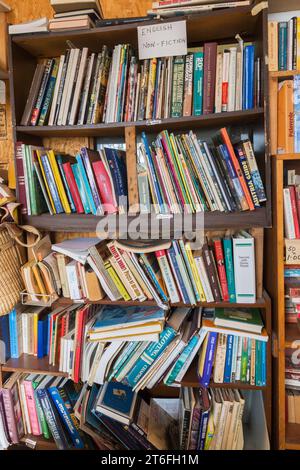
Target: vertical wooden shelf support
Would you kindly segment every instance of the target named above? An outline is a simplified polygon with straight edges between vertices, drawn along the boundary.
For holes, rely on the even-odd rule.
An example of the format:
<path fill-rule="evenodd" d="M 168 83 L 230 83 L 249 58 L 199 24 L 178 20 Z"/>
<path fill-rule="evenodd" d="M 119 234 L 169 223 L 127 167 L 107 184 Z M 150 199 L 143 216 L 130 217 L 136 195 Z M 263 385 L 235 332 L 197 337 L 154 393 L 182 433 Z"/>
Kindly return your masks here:
<path fill-rule="evenodd" d="M 138 191 L 137 168 L 137 158 L 136 135 L 136 128 L 133 126 L 125 128 L 126 155 L 127 170 L 128 186 L 129 212 L 131 215 L 135 214 L 139 212 L 139 195 Z"/>

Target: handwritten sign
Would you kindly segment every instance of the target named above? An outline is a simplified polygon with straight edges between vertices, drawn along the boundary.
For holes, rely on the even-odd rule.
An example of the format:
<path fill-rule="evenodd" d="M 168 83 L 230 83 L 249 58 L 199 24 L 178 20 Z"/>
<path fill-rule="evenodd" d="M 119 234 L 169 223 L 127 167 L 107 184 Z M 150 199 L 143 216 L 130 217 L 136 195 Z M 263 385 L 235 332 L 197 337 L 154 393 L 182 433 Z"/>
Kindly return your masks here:
<path fill-rule="evenodd" d="M 176 21 L 172 22 L 138 27 L 139 60 L 141 60 L 162 57 L 168 56 L 187 55 L 187 42 L 186 21 Z"/>
<path fill-rule="evenodd" d="M 291 240 L 285 239 L 286 262 L 286 264 L 293 265 L 300 265 L 300 240 Z"/>

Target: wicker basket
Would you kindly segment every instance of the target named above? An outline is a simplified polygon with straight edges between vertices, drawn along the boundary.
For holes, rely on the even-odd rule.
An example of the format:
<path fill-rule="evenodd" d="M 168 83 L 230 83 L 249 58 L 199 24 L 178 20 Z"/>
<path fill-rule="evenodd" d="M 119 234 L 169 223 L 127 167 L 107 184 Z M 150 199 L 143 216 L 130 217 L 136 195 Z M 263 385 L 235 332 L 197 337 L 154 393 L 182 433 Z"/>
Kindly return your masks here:
<path fill-rule="evenodd" d="M 3 222 L 7 216 L 6 212 L 2 219 L 0 216 L 0 316 L 8 314 L 20 299 L 20 294 L 24 288 L 21 273 L 21 257 L 19 249 L 19 245 L 29 248 L 37 244 L 41 237 L 37 229 L 30 226 L 17 226 L 13 223 Z M 31 245 L 27 245 L 21 242 L 20 238 L 24 231 L 35 234 L 37 237 L 36 241 Z"/>

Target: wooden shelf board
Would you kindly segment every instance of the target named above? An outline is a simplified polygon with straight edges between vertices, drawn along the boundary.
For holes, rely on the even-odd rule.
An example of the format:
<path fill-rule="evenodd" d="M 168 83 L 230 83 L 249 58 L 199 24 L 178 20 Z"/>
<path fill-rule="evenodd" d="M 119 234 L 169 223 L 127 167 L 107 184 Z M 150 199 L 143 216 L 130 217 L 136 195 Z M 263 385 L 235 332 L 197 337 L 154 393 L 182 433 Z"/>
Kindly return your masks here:
<path fill-rule="evenodd" d="M 8 80 L 9 76 L 8 72 L 0 68 L 0 80 Z"/>
<path fill-rule="evenodd" d="M 41 230 L 55 232 L 96 232 L 97 224 L 104 218 L 92 215 L 70 214 L 59 214 L 51 216 L 50 214 L 43 214 L 39 216 L 23 216 L 22 223 L 32 225 Z M 265 227 L 269 226 L 268 216 L 266 207 L 262 207 L 253 211 L 236 212 L 232 213 L 208 212 L 204 213 L 204 228 L 207 230 L 228 228 L 226 227 L 235 228 Z M 168 238 L 176 233 L 181 234 L 183 231 L 179 224 L 179 232 L 174 231 L 174 217 L 170 221 L 170 234 L 164 238 Z M 116 221 L 116 227 L 117 233 L 120 233 L 119 228 L 119 216 L 107 216 L 108 223 Z M 161 220 L 157 224 L 159 233 L 163 236 L 162 229 L 168 226 L 165 220 Z M 192 227 L 193 230 L 197 228 L 197 216 L 195 213 L 192 217 L 193 222 Z M 144 225 L 150 230 L 150 216 L 144 215 L 139 220 L 148 220 L 148 225 Z M 128 223 L 132 222 L 137 216 L 128 216 Z"/>
<path fill-rule="evenodd" d="M 259 108 L 251 110 L 238 111 L 186 117 L 133 122 L 104 123 L 92 125 L 56 126 L 17 126 L 16 131 L 20 133 L 34 136 L 51 138 L 50 137 L 105 137 L 122 135 L 127 127 L 136 127 L 137 133 L 144 131 L 149 132 L 159 132 L 165 129 L 172 131 L 187 129 L 194 129 L 202 127 L 223 125 L 225 119 L 227 126 L 235 123 L 239 123 L 243 122 L 247 123 L 263 116 L 264 112 L 263 108 Z"/>
<path fill-rule="evenodd" d="M 10 449 L 14 450 L 21 447 L 21 446 L 25 446 L 27 449 L 38 450 L 57 450 L 57 447 L 53 439 L 46 439 L 42 436 L 37 436 L 29 434 L 25 436 L 24 436 L 18 445 L 12 446 Z M 32 448 L 30 444 L 26 444 L 26 440 L 35 442 L 36 443 L 34 449 Z"/>
<path fill-rule="evenodd" d="M 277 154 L 273 155 L 273 158 L 276 158 L 278 160 L 299 160 L 300 158 L 300 153 L 287 153 L 285 154 Z"/>
<path fill-rule="evenodd" d="M 0 1 L 0 10 L 1 14 L 3 12 L 7 12 L 11 11 L 11 7 L 4 2 L 2 1 Z"/>
<path fill-rule="evenodd" d="M 287 323 L 285 325 L 285 347 L 288 348 L 293 348 L 293 342 L 298 340 L 299 342 L 300 338 L 300 332 L 297 326 L 297 324 L 293 324 Z M 298 345 L 294 345 L 294 348 L 298 348 L 299 347 L 299 343 Z"/>
<path fill-rule="evenodd" d="M 300 75 L 300 71 L 294 70 L 290 70 L 288 71 L 279 71 L 269 72 L 270 77 L 273 78 L 283 78 L 292 77 L 296 75 Z"/>
<path fill-rule="evenodd" d="M 46 357 L 39 359 L 37 357 L 25 354 L 23 354 L 20 358 L 16 359 L 10 359 L 1 367 L 3 371 L 17 371 L 27 373 L 32 373 L 36 372 L 37 373 L 46 375 L 48 374 L 58 376 L 66 377 L 68 375 L 59 371 L 57 366 L 51 366 L 48 361 L 48 357 Z"/>
<path fill-rule="evenodd" d="M 286 449 L 289 449 L 300 450 L 300 424 L 298 424 L 286 423 Z"/>

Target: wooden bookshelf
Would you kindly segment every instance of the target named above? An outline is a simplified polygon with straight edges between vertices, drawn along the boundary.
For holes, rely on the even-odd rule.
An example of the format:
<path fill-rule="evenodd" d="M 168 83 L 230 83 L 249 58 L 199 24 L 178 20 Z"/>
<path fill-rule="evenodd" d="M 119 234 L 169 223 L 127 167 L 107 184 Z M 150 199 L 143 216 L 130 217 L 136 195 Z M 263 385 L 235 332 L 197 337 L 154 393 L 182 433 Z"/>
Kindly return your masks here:
<path fill-rule="evenodd" d="M 264 84 L 264 107 L 257 109 L 175 119 L 165 119 L 158 121 L 144 121 L 129 123 L 100 124 L 91 126 L 59 126 L 29 127 L 20 126 L 21 120 L 37 62 L 41 58 L 57 56 L 64 52 L 69 41 L 79 47 L 87 47 L 96 53 L 103 43 L 111 47 L 120 43 L 129 43 L 137 47 L 137 24 L 124 25 L 93 29 L 89 31 L 71 31 L 55 33 L 43 33 L 9 36 L 9 47 L 10 90 L 12 105 L 13 127 L 14 142 L 21 141 L 28 144 L 67 149 L 88 145 L 92 145 L 92 139 L 96 138 L 125 140 L 127 147 L 136 143 L 136 139 L 143 130 L 152 136 L 164 129 L 175 131 L 195 129 L 200 136 L 211 136 L 222 127 L 229 126 L 233 129 L 247 126 L 253 138 L 254 149 L 258 165 L 264 180 L 267 196 L 267 203 L 258 210 L 225 214 L 218 212 L 206 212 L 204 218 L 206 231 L 228 228 L 234 229 L 271 226 L 271 157 L 265 137 L 269 124 L 268 107 L 268 76 L 264 59 L 267 55 L 267 10 L 263 10 L 257 15 L 252 15 L 250 6 L 219 11 L 205 12 L 201 14 L 184 17 L 187 22 L 188 44 L 192 47 L 211 41 L 226 43 L 234 42 L 235 34 L 240 33 L 245 41 L 253 41 L 262 60 L 262 80 Z M 23 217 L 22 223 L 31 224 L 43 231 L 59 232 L 94 233 L 100 218 L 91 215 L 65 214 L 52 216 L 47 214 Z M 6 364 L 0 367 L 0 383 L 3 374 L 18 371 L 65 376 L 54 367 L 48 365 L 48 358 L 38 359 L 36 357 L 23 355 L 17 360 L 10 359 Z M 272 395 L 271 339 L 267 351 L 267 387 L 258 387 L 240 383 L 232 384 L 211 384 L 212 387 L 219 387 L 237 388 L 263 391 L 268 429 L 271 433 L 271 399 Z M 264 292 L 263 298 L 257 300 L 255 304 L 203 303 L 202 307 L 229 307 L 233 308 L 252 307 L 261 309 L 266 329 L 270 338 L 272 333 L 270 297 Z M 195 364 L 193 364 L 180 385 L 199 387 L 197 376 Z M 132 155 L 127 163 L 129 186 L 129 194 L 136 194 L 137 183 L 131 176 L 135 161 Z M 160 385 L 151 391 L 158 396 L 178 396 L 178 390 Z M 105 299 L 98 304 L 125 305 L 125 301 L 114 303 Z M 144 303 L 126 302 L 126 305 L 154 305 L 153 301 Z M 148 24 L 156 24 L 164 21 L 158 20 Z M 180 17 L 165 21 L 178 21 Z M 161 237 L 163 232 L 159 228 Z"/>
<path fill-rule="evenodd" d="M 0 80 L 8 80 L 9 76 L 8 72 L 0 68 Z"/>

